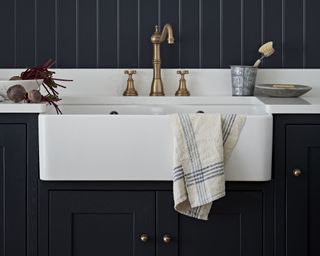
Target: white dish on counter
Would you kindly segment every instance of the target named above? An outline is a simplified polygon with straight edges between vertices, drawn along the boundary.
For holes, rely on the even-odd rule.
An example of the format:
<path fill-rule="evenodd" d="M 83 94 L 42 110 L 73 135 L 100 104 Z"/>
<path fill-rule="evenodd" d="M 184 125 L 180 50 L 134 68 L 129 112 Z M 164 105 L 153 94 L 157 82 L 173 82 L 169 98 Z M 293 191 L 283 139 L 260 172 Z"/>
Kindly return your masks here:
<path fill-rule="evenodd" d="M 19 84 L 23 86 L 27 92 L 31 91 L 32 90 L 38 90 L 43 81 L 43 79 L 24 80 L 6 80 L 0 79 L 0 94 L 4 99 L 8 99 L 7 94 L 7 90 L 12 86 Z"/>

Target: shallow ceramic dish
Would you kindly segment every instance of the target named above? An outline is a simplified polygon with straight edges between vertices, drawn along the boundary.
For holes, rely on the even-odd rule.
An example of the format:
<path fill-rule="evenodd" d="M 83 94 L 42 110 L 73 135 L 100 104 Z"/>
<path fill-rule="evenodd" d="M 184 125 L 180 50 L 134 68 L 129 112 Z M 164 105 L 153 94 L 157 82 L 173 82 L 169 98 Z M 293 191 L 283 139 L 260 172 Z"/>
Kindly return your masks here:
<path fill-rule="evenodd" d="M 7 90 L 12 86 L 18 84 L 22 85 L 26 90 L 28 92 L 32 90 L 38 90 L 43 81 L 42 79 L 34 80 L 1 80 L 0 78 L 0 97 L 1 95 L 4 99 L 8 99 L 7 94 Z"/>
<path fill-rule="evenodd" d="M 263 95 L 261 96 L 277 97 L 281 97 L 285 98 L 292 97 L 298 97 L 306 93 L 312 89 L 312 87 L 308 86 L 292 84 L 260 84 L 255 86 L 256 90 L 256 94 Z"/>

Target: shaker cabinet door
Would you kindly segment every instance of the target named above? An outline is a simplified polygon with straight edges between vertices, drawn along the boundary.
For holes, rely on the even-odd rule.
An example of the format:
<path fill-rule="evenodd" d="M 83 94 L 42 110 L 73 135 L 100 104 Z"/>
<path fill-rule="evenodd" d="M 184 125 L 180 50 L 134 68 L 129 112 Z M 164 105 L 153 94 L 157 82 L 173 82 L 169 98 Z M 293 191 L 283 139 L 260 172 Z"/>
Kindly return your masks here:
<path fill-rule="evenodd" d="M 227 192 L 226 197 L 218 200 L 213 204 L 208 221 L 201 221 L 180 215 L 179 222 L 179 241 L 180 247 L 179 256 L 192 256 L 196 255 L 207 256 L 217 255 L 222 256 L 239 256 L 243 255 L 250 256 L 262 256 L 263 255 L 263 200 L 262 193 L 258 192 L 235 191 Z"/>
<path fill-rule="evenodd" d="M 287 209 L 287 220 L 286 224 L 287 244 L 287 256 L 293 256 L 307 255 L 310 256 L 318 256 L 320 251 L 319 235 L 320 225 L 320 160 L 320 125 L 288 125 L 286 129 L 286 173 L 287 191 L 286 195 Z"/>
<path fill-rule="evenodd" d="M 124 191 L 49 191 L 49 208 L 48 225 L 47 229 L 49 233 L 49 256 L 124 256 L 133 255 L 146 256 L 155 255 L 155 226 L 154 222 L 155 216 L 154 192 Z"/>
<path fill-rule="evenodd" d="M 0 124 L 0 255 L 4 256 L 27 255 L 26 236 L 27 231 L 26 222 L 27 216 L 26 207 L 27 203 L 26 200 L 27 196 L 26 189 L 27 161 L 26 126 L 23 124 Z"/>
<path fill-rule="evenodd" d="M 272 244 L 273 231 L 272 212 L 272 187 L 267 183 L 256 186 L 256 191 L 252 184 L 240 185 L 234 185 L 234 188 L 229 188 L 225 197 L 214 202 L 211 211 L 208 221 L 199 220 L 176 213 L 173 208 L 172 192 L 157 192 L 157 199 L 158 207 L 157 228 L 159 235 L 159 243 L 157 246 L 159 255 L 163 255 L 196 256 L 194 255 L 209 256 L 215 255 L 224 256 L 235 256 L 239 255 L 254 256 L 259 256 L 273 255 Z M 170 243 L 164 243 L 164 237 L 168 233 L 172 238 Z"/>

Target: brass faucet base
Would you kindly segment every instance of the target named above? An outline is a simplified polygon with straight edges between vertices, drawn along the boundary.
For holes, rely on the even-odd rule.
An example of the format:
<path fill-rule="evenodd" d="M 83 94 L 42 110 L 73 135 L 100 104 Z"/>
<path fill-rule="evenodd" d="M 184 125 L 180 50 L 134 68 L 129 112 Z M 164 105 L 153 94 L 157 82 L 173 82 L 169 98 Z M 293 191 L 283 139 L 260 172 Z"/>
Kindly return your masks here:
<path fill-rule="evenodd" d="M 161 63 L 160 46 L 163 41 L 167 38 L 168 44 L 173 44 L 174 42 L 173 30 L 170 24 L 166 24 L 163 28 L 162 32 L 159 31 L 159 26 L 155 26 L 155 30 L 151 37 L 151 41 L 153 45 L 153 78 L 151 86 L 150 96 L 162 96 L 166 95 L 164 93 L 163 86 L 161 78 Z"/>
<path fill-rule="evenodd" d="M 163 89 L 163 85 L 161 79 L 161 78 L 159 79 L 153 79 L 151 87 L 151 90 L 149 95 L 152 96 L 165 96 L 164 90 Z"/>
<path fill-rule="evenodd" d="M 138 95 L 137 91 L 133 90 L 125 90 L 123 94 L 123 96 L 138 96 Z"/>
<path fill-rule="evenodd" d="M 190 96 L 190 92 L 187 90 L 178 90 L 177 92 L 176 90 L 175 96 Z"/>
<path fill-rule="evenodd" d="M 165 94 L 160 92 L 156 93 L 158 92 L 153 92 L 148 95 L 150 96 L 165 96 Z"/>

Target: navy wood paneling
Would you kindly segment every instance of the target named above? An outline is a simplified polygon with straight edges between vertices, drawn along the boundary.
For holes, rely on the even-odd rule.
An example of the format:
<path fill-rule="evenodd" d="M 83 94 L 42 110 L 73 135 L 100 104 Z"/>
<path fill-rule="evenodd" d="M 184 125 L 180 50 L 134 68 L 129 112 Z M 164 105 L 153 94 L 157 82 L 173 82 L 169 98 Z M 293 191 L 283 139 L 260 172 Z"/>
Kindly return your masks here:
<path fill-rule="evenodd" d="M 2 0 L 0 6 L 0 30 L 3 36 L 0 42 L 0 68 L 9 67 L 14 67 L 15 65 L 16 54 L 15 47 L 16 26 L 15 23 L 15 2 L 11 0 Z"/>
<path fill-rule="evenodd" d="M 56 56 L 57 66 L 60 67 L 69 68 L 78 67 L 77 62 L 77 23 L 76 25 L 77 17 L 77 6 L 75 0 L 57 0 L 57 22 L 56 20 L 57 28 L 57 36 L 56 43 L 57 51 Z M 48 59 L 53 56 L 47 56 Z"/>
<path fill-rule="evenodd" d="M 220 66 L 226 68 L 227 68 L 232 64 L 243 64 L 242 51 L 242 40 L 243 24 L 241 15 L 243 6 L 242 7 L 243 2 L 238 0 L 225 0 L 220 2 L 221 4 L 221 36 L 220 41 L 221 39 L 220 49 L 221 53 Z"/>
<path fill-rule="evenodd" d="M 273 68 L 320 68 L 320 53 L 317 49 L 320 42 L 318 27 L 320 20 L 320 2 L 316 0 L 107 0 L 0 0 L 0 29 L 4 36 L 0 42 L 0 67 L 6 68 L 15 67 L 23 67 L 41 64 L 51 57 L 57 60 L 56 68 L 152 68 L 152 48 L 150 37 L 156 24 L 162 26 L 168 22 L 174 27 L 175 45 L 162 44 L 162 66 L 168 68 L 227 68 L 233 64 L 244 64 L 251 65 L 259 55 L 257 51 L 261 43 L 273 40 L 276 53 L 262 63 L 262 67 Z"/>
<path fill-rule="evenodd" d="M 290 67 L 294 68 L 303 67 L 304 42 L 303 38 L 304 38 L 303 34 L 304 20 L 303 18 L 304 8 L 303 0 L 283 0 L 284 2 L 284 46 L 283 52 L 284 56 L 284 64 L 283 62 L 284 67 Z"/>
<path fill-rule="evenodd" d="M 319 68 L 320 64 L 319 65 L 320 59 L 320 53 L 319 49 L 320 43 L 319 29 L 320 19 L 320 0 L 309 0 L 305 2 L 306 13 L 305 20 L 305 63 L 306 67 L 315 68 Z"/>
<path fill-rule="evenodd" d="M 119 0 L 119 18 L 118 16 L 119 22 L 119 36 L 118 40 L 119 48 L 118 57 L 119 61 L 118 66 L 123 67 L 133 68 L 138 67 L 138 41 L 139 37 L 138 32 L 138 0 Z"/>
<path fill-rule="evenodd" d="M 173 68 L 181 67 L 180 62 L 180 55 L 179 50 L 181 42 L 180 39 L 180 11 L 179 13 L 181 0 L 158 0 L 160 4 L 160 10 L 161 10 L 160 14 L 159 23 L 161 27 L 167 23 L 169 23 L 173 26 L 175 40 L 174 45 L 169 45 L 165 43 L 161 46 L 162 62 L 162 67 Z"/>
<path fill-rule="evenodd" d="M 16 16 L 15 14 L 16 30 L 16 38 L 15 42 L 16 46 L 16 66 L 23 67 L 27 67 L 36 65 L 36 39 L 35 41 L 36 33 L 36 6 L 34 0 L 15 0 L 15 10 Z M 11 52 L 6 54 L 12 54 Z"/>
<path fill-rule="evenodd" d="M 262 0 L 244 0 L 242 3 L 242 27 L 243 25 L 242 32 L 242 57 L 241 57 L 243 65 L 253 65 L 256 59 L 260 57 L 260 56 L 257 50 L 263 42 L 262 43 L 262 39 L 261 26 L 262 28 L 261 16 Z"/>
<path fill-rule="evenodd" d="M 56 12 L 56 2 L 51 0 L 42 0 L 38 2 L 36 9 L 36 62 L 39 64 L 44 63 L 48 60 L 48 56 L 52 56 L 54 59 L 56 55 Z"/>
<path fill-rule="evenodd" d="M 201 65 L 203 68 L 218 67 L 220 66 L 220 17 L 221 19 L 220 12 L 220 1 L 202 0 L 201 11 L 202 16 L 201 19 L 201 48 L 200 52 L 201 56 Z"/>
<path fill-rule="evenodd" d="M 108 68 L 117 67 L 117 51 L 118 47 L 117 42 L 117 26 L 114 24 L 117 24 L 117 0 L 110 0 L 106 1 L 98 1 L 98 12 L 99 10 L 98 17 L 98 27 L 99 25 L 98 32 L 98 50 L 97 61 L 98 67 L 103 67 Z"/>
<path fill-rule="evenodd" d="M 181 67 L 198 67 L 200 58 L 199 57 L 199 49 L 201 49 L 199 42 L 199 4 L 203 1 L 185 0 L 181 2 L 180 13 L 181 13 L 180 18 L 181 28 L 180 35 L 180 61 Z"/>
<path fill-rule="evenodd" d="M 262 11 L 263 19 L 263 32 L 262 34 L 264 42 L 271 41 L 273 40 L 276 51 L 273 55 L 261 64 L 265 67 L 274 68 L 279 68 L 283 67 L 283 54 L 282 47 L 283 49 L 282 42 L 283 37 L 282 16 L 282 1 L 278 0 L 263 0 L 263 13 Z"/>
<path fill-rule="evenodd" d="M 77 51 L 78 59 L 78 67 L 97 67 L 97 55 L 98 57 L 97 48 L 97 37 L 98 33 L 97 32 L 98 28 L 97 23 L 97 5 L 98 1 L 78 0 L 77 6 L 78 4 L 77 13 L 77 21 L 78 27 L 77 25 L 78 37 L 77 35 L 78 47 Z"/>

